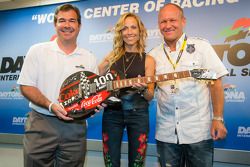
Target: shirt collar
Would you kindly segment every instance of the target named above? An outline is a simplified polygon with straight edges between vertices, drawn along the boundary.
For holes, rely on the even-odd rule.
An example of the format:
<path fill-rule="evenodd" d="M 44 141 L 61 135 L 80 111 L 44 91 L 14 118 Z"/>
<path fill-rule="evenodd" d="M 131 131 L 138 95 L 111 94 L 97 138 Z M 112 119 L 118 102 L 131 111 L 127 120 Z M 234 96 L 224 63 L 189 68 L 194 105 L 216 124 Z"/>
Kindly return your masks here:
<path fill-rule="evenodd" d="M 52 44 L 55 51 L 62 54 L 65 54 L 65 52 L 60 49 L 57 42 L 57 39 L 56 39 L 52 41 Z M 81 54 L 80 49 L 78 46 L 78 44 L 74 51 L 70 54 L 67 56 L 76 55 L 80 55 Z"/>
<path fill-rule="evenodd" d="M 181 37 L 179 39 L 176 44 L 176 51 L 180 50 L 180 46 L 181 47 L 183 42 L 186 35 L 184 32 Z M 170 49 L 165 41 L 164 42 L 164 47 L 166 47 L 169 52 L 170 50 Z"/>

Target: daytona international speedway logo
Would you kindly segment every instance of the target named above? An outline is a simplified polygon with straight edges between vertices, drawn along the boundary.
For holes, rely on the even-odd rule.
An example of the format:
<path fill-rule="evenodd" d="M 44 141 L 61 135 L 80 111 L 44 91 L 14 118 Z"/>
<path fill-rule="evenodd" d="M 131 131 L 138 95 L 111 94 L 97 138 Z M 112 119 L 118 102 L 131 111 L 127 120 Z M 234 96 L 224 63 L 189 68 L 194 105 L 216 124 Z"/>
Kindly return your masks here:
<path fill-rule="evenodd" d="M 242 91 L 240 91 L 236 89 L 236 85 L 230 84 L 225 84 L 224 86 L 225 102 L 245 102 L 245 93 Z"/>
<path fill-rule="evenodd" d="M 0 91 L 0 100 L 9 99 L 23 99 L 25 98 L 21 95 L 20 91 L 19 86 L 16 86 L 16 85 L 12 87 L 10 91 Z"/>
<path fill-rule="evenodd" d="M 222 60 L 225 55 L 225 57 L 229 63 L 228 69 L 229 73 L 228 77 L 234 78 L 235 77 L 239 78 L 240 77 L 247 82 L 249 81 L 248 79 L 250 75 L 249 62 L 250 64 L 250 46 L 249 42 L 250 32 L 250 18 L 244 17 L 243 17 L 234 21 L 232 25 L 225 28 L 221 31 L 219 33 L 219 37 L 223 37 L 224 39 L 224 44 L 219 45 L 215 45 L 214 47 L 218 55 Z M 224 85 L 225 101 L 226 102 L 245 102 L 246 96 L 245 91 L 240 90 L 235 84 L 228 83 Z"/>
<path fill-rule="evenodd" d="M 239 18 L 234 22 L 232 26 L 229 26 L 225 28 L 219 33 L 219 37 L 223 37 L 225 38 L 224 43 L 228 43 L 234 41 L 239 41 L 239 40 L 247 38 L 249 35 L 250 37 L 250 18 Z"/>
<path fill-rule="evenodd" d="M 97 43 L 108 42 L 112 42 L 114 35 L 114 27 L 109 27 L 106 31 L 106 32 L 98 34 L 90 34 L 89 37 L 89 43 Z M 147 30 L 148 38 L 146 39 L 152 39 L 161 38 L 161 35 L 159 29 L 155 28 L 157 29 L 149 29 Z"/>
<path fill-rule="evenodd" d="M 217 36 L 217 37 L 222 38 L 224 38 L 224 44 L 214 45 L 213 46 L 219 57 L 223 60 L 224 56 L 228 61 L 232 66 L 227 70 L 229 70 L 229 76 L 238 76 L 240 75 L 244 77 L 245 76 L 250 76 L 250 69 L 247 67 L 250 63 L 250 45 L 249 41 L 250 35 L 250 18 L 242 17 L 233 22 L 233 24 L 222 29 Z"/>
<path fill-rule="evenodd" d="M 27 117 L 22 117 L 14 116 L 12 119 L 12 125 L 19 125 L 23 126 L 25 123 L 27 119 Z"/>

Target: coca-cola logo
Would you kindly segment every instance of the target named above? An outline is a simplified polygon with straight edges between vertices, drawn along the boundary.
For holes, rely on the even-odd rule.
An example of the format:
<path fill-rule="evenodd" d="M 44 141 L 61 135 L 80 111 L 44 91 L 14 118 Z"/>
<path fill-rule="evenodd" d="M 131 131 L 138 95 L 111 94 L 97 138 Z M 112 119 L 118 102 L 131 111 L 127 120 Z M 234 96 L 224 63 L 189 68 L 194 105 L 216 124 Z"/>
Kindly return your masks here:
<path fill-rule="evenodd" d="M 80 110 L 84 109 L 85 110 L 89 110 L 93 109 L 101 103 L 106 99 L 109 97 L 110 93 L 111 92 L 109 92 L 105 90 L 105 91 L 100 92 L 97 94 L 90 97 L 86 99 L 84 99 L 80 102 L 72 103 L 72 102 L 69 98 L 69 100 L 63 102 L 64 106 L 66 106 L 65 109 L 67 112 L 75 110 Z M 65 105 L 65 102 L 67 103 L 67 105 Z M 68 105 L 69 104 L 71 105 L 68 106 Z"/>
<path fill-rule="evenodd" d="M 81 108 L 85 108 L 86 110 L 91 109 L 95 107 L 105 100 L 109 95 L 110 93 L 107 91 L 103 91 L 101 92 L 100 92 L 97 94 L 87 99 L 84 99 L 81 103 Z"/>
<path fill-rule="evenodd" d="M 102 102 L 103 100 L 102 96 L 100 95 L 102 94 L 98 94 L 96 95 L 91 98 L 87 100 L 82 102 L 81 104 L 81 108 L 88 108 L 93 106 L 97 106 L 95 105 L 98 104 Z"/>

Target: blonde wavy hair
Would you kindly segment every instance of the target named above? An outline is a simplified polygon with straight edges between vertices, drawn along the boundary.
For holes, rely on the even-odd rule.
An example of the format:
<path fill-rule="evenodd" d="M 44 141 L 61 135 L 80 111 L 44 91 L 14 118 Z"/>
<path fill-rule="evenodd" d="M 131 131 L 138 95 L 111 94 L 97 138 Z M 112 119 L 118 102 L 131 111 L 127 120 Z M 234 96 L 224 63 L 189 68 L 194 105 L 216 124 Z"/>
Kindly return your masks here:
<path fill-rule="evenodd" d="M 113 50 L 107 57 L 108 62 L 109 60 L 109 67 L 121 57 L 125 54 L 125 44 L 122 37 L 122 31 L 124 27 L 126 18 L 131 17 L 135 18 L 138 24 L 139 32 L 139 39 L 137 45 L 138 52 L 139 52 L 141 56 L 145 52 L 147 33 L 146 29 L 144 25 L 138 16 L 132 13 L 126 13 L 122 15 L 121 16 L 116 24 L 114 31 L 113 46 Z"/>

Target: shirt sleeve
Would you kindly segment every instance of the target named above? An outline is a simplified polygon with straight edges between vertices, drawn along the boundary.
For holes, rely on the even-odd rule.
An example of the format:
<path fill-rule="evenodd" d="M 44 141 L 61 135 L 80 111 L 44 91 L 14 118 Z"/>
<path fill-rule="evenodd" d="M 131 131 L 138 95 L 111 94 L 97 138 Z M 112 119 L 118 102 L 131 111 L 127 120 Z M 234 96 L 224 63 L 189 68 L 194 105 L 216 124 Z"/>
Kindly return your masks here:
<path fill-rule="evenodd" d="M 205 41 L 203 41 L 202 46 L 203 44 L 202 48 L 204 49 L 203 54 L 204 52 L 203 61 L 203 67 L 206 69 L 208 69 L 216 73 L 216 77 L 219 78 L 228 74 L 228 72 L 226 68 L 217 54 L 210 43 Z"/>
<path fill-rule="evenodd" d="M 23 66 L 22 67 L 21 72 L 19 76 L 19 78 L 17 82 L 18 84 L 23 85 L 33 86 L 37 86 L 38 68 L 39 67 L 38 65 L 37 54 L 36 47 L 32 46 L 27 53 L 25 57 Z"/>

